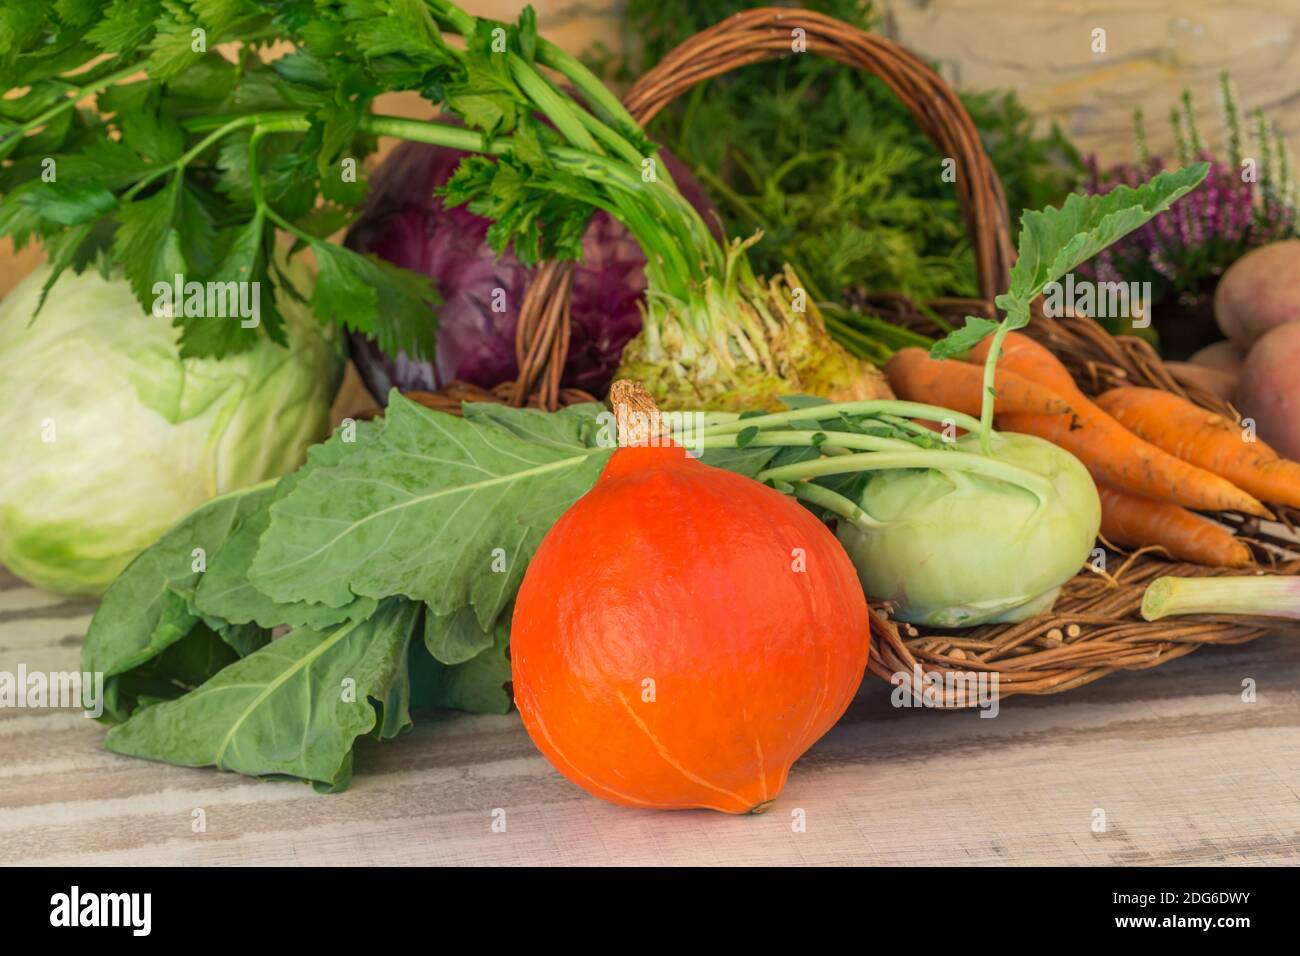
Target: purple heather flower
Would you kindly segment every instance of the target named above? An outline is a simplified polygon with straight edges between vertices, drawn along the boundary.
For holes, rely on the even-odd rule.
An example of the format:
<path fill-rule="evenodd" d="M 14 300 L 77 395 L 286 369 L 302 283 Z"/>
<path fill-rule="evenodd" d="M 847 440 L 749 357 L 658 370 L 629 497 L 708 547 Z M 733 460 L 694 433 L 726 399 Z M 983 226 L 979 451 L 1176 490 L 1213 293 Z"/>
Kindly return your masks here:
<path fill-rule="evenodd" d="M 1251 248 L 1295 232 L 1297 214 L 1280 199 L 1261 202 L 1257 184 L 1242 181 L 1238 168 L 1203 154 L 1201 158 L 1211 163 L 1205 182 L 1196 190 L 1080 268 L 1081 274 L 1095 281 L 1136 281 L 1156 279 L 1156 297 L 1202 288 L 1204 279 L 1220 275 L 1229 264 Z M 1088 157 L 1084 190 L 1095 195 L 1122 183 L 1135 188 L 1166 167 L 1158 156 L 1143 164 L 1122 164 L 1103 171 L 1099 168 L 1095 157 Z"/>

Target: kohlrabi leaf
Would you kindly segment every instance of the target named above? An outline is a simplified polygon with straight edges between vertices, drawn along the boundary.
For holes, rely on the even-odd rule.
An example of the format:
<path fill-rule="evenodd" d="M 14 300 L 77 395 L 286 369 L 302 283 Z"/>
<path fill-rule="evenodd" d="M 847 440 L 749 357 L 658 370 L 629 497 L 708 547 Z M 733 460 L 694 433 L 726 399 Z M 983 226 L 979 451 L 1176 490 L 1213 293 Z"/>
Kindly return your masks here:
<path fill-rule="evenodd" d="M 772 461 L 781 450 L 780 446 L 763 446 L 740 449 L 732 447 L 706 448 L 699 458 L 705 464 L 739 474 L 749 478 L 754 478 L 765 469 L 769 467 Z"/>
<path fill-rule="evenodd" d="M 250 514 L 273 493 L 269 485 L 262 485 L 216 498 L 192 512 L 131 563 L 105 594 L 86 634 L 86 644 L 82 646 L 82 670 L 103 671 L 108 677 L 139 665 L 187 634 L 198 619 L 188 605 L 203 573 L 203 566 L 245 515 Z"/>
<path fill-rule="evenodd" d="M 426 615 L 424 626 L 424 643 L 430 654 L 440 663 L 446 665 L 462 664 L 472 659 L 492 645 L 496 637 L 503 632 L 508 640 L 510 617 L 509 608 L 505 609 L 494 623 L 485 629 L 480 625 L 472 607 L 465 605 L 450 614 L 441 616 L 430 613 Z"/>
<path fill-rule="evenodd" d="M 248 579 L 248 570 L 256 553 L 260 539 L 270 522 L 268 501 L 243 520 L 218 551 L 209 570 L 202 578 L 195 593 L 193 604 L 195 610 L 216 627 L 221 621 L 235 626 L 254 623 L 263 628 L 283 626 L 322 629 L 342 621 L 364 619 L 374 611 L 377 602 L 372 598 L 358 597 L 339 608 L 301 602 L 277 603 L 256 589 Z"/>
<path fill-rule="evenodd" d="M 382 426 L 369 422 L 358 422 L 338 431 L 330 441 L 310 448 L 307 462 L 296 472 L 270 483 L 215 499 L 191 513 L 133 561 L 109 589 L 91 623 L 82 652 L 83 669 L 104 672 L 108 686 L 140 668 L 147 683 L 172 680 L 185 685 L 186 675 L 170 671 L 168 648 L 186 640 L 191 631 L 211 629 L 240 657 L 254 653 L 266 640 L 265 629 L 283 625 L 323 629 L 341 621 L 365 618 L 374 610 L 375 600 L 361 597 L 341 608 L 295 603 L 279 605 L 253 589 L 246 576 L 260 536 L 269 519 L 268 505 L 291 490 L 299 479 L 315 467 L 336 463 L 351 444 L 369 441 Z M 141 681 L 132 676 L 111 697 L 122 702 L 108 716 L 122 720 L 135 708 L 128 686 Z"/>
<path fill-rule="evenodd" d="M 213 630 L 199 622 L 190 632 L 142 665 L 105 682 L 104 714 L 115 723 L 125 721 L 134 713 L 155 703 L 176 698 L 199 686 L 241 656 L 231 643 Z"/>
<path fill-rule="evenodd" d="M 375 440 L 349 450 L 335 466 L 313 469 L 291 492 L 271 506 L 271 518 L 249 575 L 254 586 L 278 602 L 304 602 L 343 607 L 359 595 L 380 599 L 397 594 L 427 602 L 434 614 L 444 615 L 470 603 L 485 630 L 510 601 L 543 534 L 573 502 L 592 486 L 613 449 L 535 444 L 497 426 L 432 411 L 392 392 L 384 427 Z"/>
<path fill-rule="evenodd" d="M 410 646 L 420 643 L 414 635 L 407 642 L 406 652 L 402 657 L 397 673 L 390 683 L 387 692 L 382 698 L 376 698 L 379 705 L 377 725 L 374 730 L 374 736 L 380 740 L 392 739 L 412 728 L 413 722 L 410 711 L 412 700 L 412 685 L 409 664 Z M 348 772 L 350 778 L 350 766 Z"/>
<path fill-rule="evenodd" d="M 268 484 L 216 498 L 194 511 L 138 557 L 126 569 L 108 590 L 88 629 L 81 657 L 83 670 L 104 673 L 107 683 L 157 656 L 187 635 L 200 620 L 190 605 L 205 566 L 242 519 L 270 497 L 273 488 Z"/>
<path fill-rule="evenodd" d="M 1050 207 L 1040 211 L 1028 210 L 1023 213 L 1016 262 L 1012 269 L 1009 297 L 1026 305 L 1043 292 L 1044 286 L 1060 279 L 1103 249 L 1144 224 L 1193 189 L 1205 178 L 1209 164 L 1202 162 L 1179 170 L 1163 172 L 1136 189 L 1122 184 L 1102 195 L 1071 194 L 1060 208 Z"/>
<path fill-rule="evenodd" d="M 1203 162 L 1175 171 L 1163 172 L 1136 189 L 1122 185 L 1100 195 L 1071 194 L 1060 209 L 1052 207 L 1039 211 L 1024 211 L 1016 261 L 1011 271 L 1009 291 L 996 297 L 996 305 L 1005 312 L 1009 329 L 1023 328 L 1030 320 L 1030 304 L 1043 292 L 1045 286 L 1061 278 L 1111 244 L 1149 221 L 1199 184 L 1208 172 L 1208 164 Z M 937 359 L 948 358 L 967 352 L 998 327 L 998 323 L 968 315 L 965 326 L 948 334 L 931 348 L 931 356 Z"/>
<path fill-rule="evenodd" d="M 408 647 L 421 610 L 416 603 L 395 597 L 383 603 L 368 620 L 344 622 L 324 631 L 296 630 L 225 668 L 196 689 L 175 700 L 151 705 L 109 732 L 105 745 L 114 752 L 190 766 L 213 766 L 252 775 L 289 774 L 337 789 L 350 771 L 350 753 L 356 737 L 376 729 L 377 716 L 372 697 L 394 714 L 380 729 L 390 735 L 409 722 L 405 708 L 409 695 L 406 671 Z"/>
<path fill-rule="evenodd" d="M 985 318 L 974 316 L 966 316 L 964 326 L 950 333 L 931 347 L 930 354 L 933 359 L 947 359 L 963 354 L 973 348 L 986 336 L 996 329 L 998 323 Z"/>
<path fill-rule="evenodd" d="M 408 659 L 408 668 L 410 676 L 410 707 L 419 709 L 436 708 L 460 709 L 473 713 L 507 713 L 511 705 L 511 697 L 505 686 L 511 679 L 510 661 L 507 654 L 508 636 L 508 615 L 503 615 L 500 629 L 494 631 L 490 643 L 466 662 L 447 666 L 432 656 L 425 641 L 412 640 Z"/>
<path fill-rule="evenodd" d="M 797 394 L 793 395 L 781 396 L 780 401 L 787 409 L 794 410 L 824 404 L 829 404 L 830 400 L 820 396 Z"/>
<path fill-rule="evenodd" d="M 306 475 L 318 468 L 336 465 L 350 449 L 372 441 L 383 428 L 379 422 L 355 422 L 350 426 L 338 429 L 330 440 L 309 449 L 306 463 L 297 470 L 281 479 L 271 495 L 265 496 L 257 507 L 244 516 L 213 557 L 195 592 L 193 603 L 195 609 L 215 627 L 220 623 L 239 625 L 253 622 L 264 628 L 283 626 L 323 629 L 346 620 L 363 620 L 374 611 L 376 600 L 368 597 L 357 597 L 341 607 L 303 602 L 276 602 L 257 589 L 248 578 L 262 536 L 270 522 L 270 505 L 288 495 Z"/>
<path fill-rule="evenodd" d="M 268 627 L 264 627 L 255 622 L 233 623 L 219 622 L 212 626 L 221 639 L 240 657 L 245 657 L 254 652 L 270 640 L 270 631 Z"/>
<path fill-rule="evenodd" d="M 462 409 L 464 417 L 471 422 L 480 422 L 502 428 L 522 439 L 538 445 L 569 450 L 577 448 L 614 447 L 617 438 L 612 415 L 602 404 L 590 403 L 568 406 L 552 414 L 533 409 L 516 408 L 498 403 L 464 403 Z"/>
<path fill-rule="evenodd" d="M 411 654 L 412 706 L 450 708 L 476 713 L 507 714 L 511 705 L 511 697 L 505 686 L 511 679 L 511 666 L 507 651 L 509 636 L 508 620 L 494 631 L 492 643 L 466 662 L 450 666 L 440 663 L 429 654 L 427 648 L 413 645 Z"/>

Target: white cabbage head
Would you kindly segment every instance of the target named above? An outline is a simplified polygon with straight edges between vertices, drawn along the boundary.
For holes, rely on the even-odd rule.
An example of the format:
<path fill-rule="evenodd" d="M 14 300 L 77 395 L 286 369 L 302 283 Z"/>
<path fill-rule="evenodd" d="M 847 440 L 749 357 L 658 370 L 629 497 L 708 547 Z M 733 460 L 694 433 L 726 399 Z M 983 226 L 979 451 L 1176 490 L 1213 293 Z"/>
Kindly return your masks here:
<path fill-rule="evenodd" d="M 77 276 L 68 270 L 52 289 L 41 313 L 32 319 L 49 269 L 42 267 L 19 284 L 0 304 L 0 563 L 33 584 L 63 593 L 100 594 L 132 559 L 184 515 L 212 497 L 283 474 L 301 464 L 307 448 L 327 434 L 329 408 L 342 374 L 343 356 L 336 336 L 322 329 L 304 305 L 280 293 L 276 299 L 287 325 L 289 348 L 279 347 L 263 336 L 255 348 L 219 360 L 179 358 L 172 321 L 143 311 L 124 279 L 106 280 L 92 268 Z"/>

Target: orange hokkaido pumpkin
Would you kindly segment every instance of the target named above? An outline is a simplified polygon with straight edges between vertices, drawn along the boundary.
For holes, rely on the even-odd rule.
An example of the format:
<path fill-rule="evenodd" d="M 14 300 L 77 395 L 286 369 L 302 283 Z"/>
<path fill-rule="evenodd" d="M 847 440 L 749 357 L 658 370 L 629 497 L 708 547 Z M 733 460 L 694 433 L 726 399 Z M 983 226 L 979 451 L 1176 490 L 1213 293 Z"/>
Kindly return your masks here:
<path fill-rule="evenodd" d="M 869 649 L 868 611 L 854 568 L 828 528 L 792 499 L 751 479 L 702 464 L 675 447 L 623 447 L 615 452 L 595 486 L 560 518 L 540 544 L 518 592 L 511 631 L 512 685 L 524 725 L 538 748 L 563 775 L 592 794 L 628 806 L 672 809 L 709 808 L 732 813 L 761 812 L 783 788 L 789 768 L 844 712 L 862 680 Z"/>

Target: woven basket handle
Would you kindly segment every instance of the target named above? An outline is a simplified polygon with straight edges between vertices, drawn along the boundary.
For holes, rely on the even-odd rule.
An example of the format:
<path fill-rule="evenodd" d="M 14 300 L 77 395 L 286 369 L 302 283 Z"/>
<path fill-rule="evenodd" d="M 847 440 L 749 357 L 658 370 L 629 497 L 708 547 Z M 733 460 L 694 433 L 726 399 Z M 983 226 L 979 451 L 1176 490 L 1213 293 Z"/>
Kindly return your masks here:
<path fill-rule="evenodd" d="M 801 9 L 764 7 L 738 13 L 683 42 L 635 84 L 624 100 L 637 122 L 643 126 L 674 99 L 700 82 L 750 64 L 792 55 L 821 55 L 868 72 L 883 81 L 906 106 L 941 156 L 955 161 L 955 188 L 975 254 L 981 294 L 987 301 L 1006 289 L 1013 256 L 1003 189 L 971 119 L 955 93 L 929 65 L 889 39 L 868 33 L 827 15 Z M 538 268 L 521 306 L 516 343 L 520 371 L 509 400 L 522 406 L 535 391 L 535 403 L 552 410 L 562 401 L 559 385 L 569 345 L 569 302 L 572 262 L 550 261 Z M 795 54 L 796 40 L 802 41 L 806 53 Z"/>

